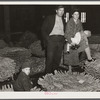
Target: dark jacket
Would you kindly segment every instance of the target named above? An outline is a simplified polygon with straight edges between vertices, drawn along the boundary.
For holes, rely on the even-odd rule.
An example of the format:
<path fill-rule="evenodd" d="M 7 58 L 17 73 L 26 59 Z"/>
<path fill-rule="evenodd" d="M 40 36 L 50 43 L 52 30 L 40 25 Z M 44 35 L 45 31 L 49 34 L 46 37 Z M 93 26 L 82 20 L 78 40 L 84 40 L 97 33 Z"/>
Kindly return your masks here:
<path fill-rule="evenodd" d="M 32 86 L 29 76 L 27 75 L 23 72 L 21 72 L 16 80 L 13 85 L 15 91 L 31 91 L 29 90 L 33 87 Z"/>
<path fill-rule="evenodd" d="M 55 24 L 56 15 L 50 15 L 52 16 L 48 16 L 44 21 L 41 29 L 43 40 L 44 38 L 45 43 L 47 43 L 49 39 L 49 35 L 52 31 Z M 64 19 L 63 22 L 63 23 L 65 27 Z M 64 29 L 65 29 L 65 28 L 64 27 Z"/>

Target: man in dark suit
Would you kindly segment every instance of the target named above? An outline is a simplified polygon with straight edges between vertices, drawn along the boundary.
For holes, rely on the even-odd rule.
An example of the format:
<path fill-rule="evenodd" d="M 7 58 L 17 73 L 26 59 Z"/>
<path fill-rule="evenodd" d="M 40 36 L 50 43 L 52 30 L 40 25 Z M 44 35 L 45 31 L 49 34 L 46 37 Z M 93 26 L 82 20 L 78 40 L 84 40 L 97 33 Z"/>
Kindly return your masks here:
<path fill-rule="evenodd" d="M 63 19 L 64 11 L 64 7 L 59 5 L 60 6 L 57 6 L 56 10 L 56 14 L 54 15 L 48 16 L 44 21 L 41 29 L 44 42 L 44 43 L 46 50 L 46 65 L 45 72 L 47 73 L 51 73 L 56 69 L 58 68 L 61 60 L 62 50 L 63 52 L 64 38 L 64 23 Z"/>

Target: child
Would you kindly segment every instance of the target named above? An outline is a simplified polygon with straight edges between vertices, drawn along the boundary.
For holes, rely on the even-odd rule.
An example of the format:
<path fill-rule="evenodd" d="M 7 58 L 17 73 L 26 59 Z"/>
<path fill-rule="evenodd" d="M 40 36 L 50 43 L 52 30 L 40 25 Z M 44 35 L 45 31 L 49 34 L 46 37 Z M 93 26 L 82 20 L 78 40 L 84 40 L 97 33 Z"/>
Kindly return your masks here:
<path fill-rule="evenodd" d="M 21 72 L 20 73 L 18 77 L 14 83 L 13 85 L 14 91 L 30 91 L 30 90 L 32 87 L 32 82 L 31 82 L 29 77 L 30 71 L 30 64 L 26 62 L 24 63 L 23 63 Z"/>
<path fill-rule="evenodd" d="M 88 41 L 87 37 L 90 37 L 91 36 L 91 32 L 87 30 L 83 31 L 85 32 L 81 31 L 82 32 L 77 32 L 73 38 L 71 38 L 72 44 L 69 44 L 68 42 L 66 52 L 68 52 L 69 54 L 70 48 L 77 49 L 78 49 L 80 41 L 82 40 L 80 39 L 84 39 L 86 41 L 86 45 L 88 45 Z"/>

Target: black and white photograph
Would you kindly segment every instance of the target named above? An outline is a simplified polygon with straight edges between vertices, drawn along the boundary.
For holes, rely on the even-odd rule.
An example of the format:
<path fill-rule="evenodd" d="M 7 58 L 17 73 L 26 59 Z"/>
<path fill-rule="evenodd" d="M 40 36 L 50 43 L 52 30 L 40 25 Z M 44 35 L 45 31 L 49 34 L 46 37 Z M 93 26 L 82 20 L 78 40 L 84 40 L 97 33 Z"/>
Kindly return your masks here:
<path fill-rule="evenodd" d="M 32 94 L 37 93 L 43 93 L 43 96 L 58 96 L 59 92 L 63 93 L 68 93 L 72 92 L 79 93 L 85 92 L 84 93 L 90 92 L 88 93 L 100 93 L 100 2 L 95 3 L 87 2 L 83 3 L 79 2 L 77 3 L 72 2 L 52 3 L 54 2 L 48 3 L 49 2 L 35 3 L 33 2 L 29 4 L 23 4 L 19 2 L 19 4 L 13 3 L 15 4 L 10 4 L 5 3 L 5 4 L 0 1 L 0 93 L 4 93 L 8 92 L 13 94 L 13 92 L 17 93 L 22 92 L 22 93 L 31 92 Z"/>

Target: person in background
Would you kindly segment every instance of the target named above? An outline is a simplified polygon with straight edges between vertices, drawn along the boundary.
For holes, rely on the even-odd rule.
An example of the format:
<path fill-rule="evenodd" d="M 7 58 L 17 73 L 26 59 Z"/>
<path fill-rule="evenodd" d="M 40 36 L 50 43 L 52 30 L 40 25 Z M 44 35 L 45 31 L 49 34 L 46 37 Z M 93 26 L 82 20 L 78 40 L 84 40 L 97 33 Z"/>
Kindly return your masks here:
<path fill-rule="evenodd" d="M 23 63 L 21 72 L 20 73 L 18 76 L 18 77 L 13 84 L 13 87 L 14 91 L 30 91 L 32 87 L 32 83 L 29 76 L 30 72 L 30 64 L 26 62 L 24 63 Z"/>
<path fill-rule="evenodd" d="M 61 57 L 63 49 L 64 41 L 65 41 L 64 36 L 64 23 L 63 19 L 64 11 L 64 6 L 59 5 L 59 6 L 56 7 L 56 14 L 54 15 L 48 16 L 44 21 L 41 29 L 43 38 L 46 51 L 46 64 L 45 73 L 53 73 L 54 70 L 58 68 L 59 68 L 60 60 L 61 62 Z"/>

